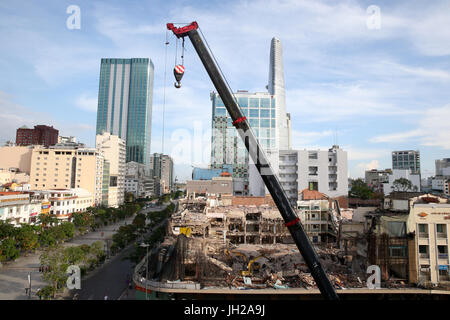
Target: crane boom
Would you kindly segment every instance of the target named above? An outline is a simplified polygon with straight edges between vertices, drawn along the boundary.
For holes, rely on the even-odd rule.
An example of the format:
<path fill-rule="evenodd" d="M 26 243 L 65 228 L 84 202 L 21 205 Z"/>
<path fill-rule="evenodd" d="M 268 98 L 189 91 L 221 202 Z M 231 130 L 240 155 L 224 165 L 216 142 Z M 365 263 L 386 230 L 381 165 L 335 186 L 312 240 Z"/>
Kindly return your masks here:
<path fill-rule="evenodd" d="M 214 59 L 212 54 L 203 40 L 198 31 L 198 25 L 195 21 L 190 24 L 180 28 L 175 27 L 172 23 L 167 23 L 167 28 L 173 32 L 179 39 L 188 36 L 223 102 L 227 110 L 253 161 L 285 222 L 286 226 L 290 232 L 314 279 L 323 297 L 328 300 L 339 300 L 338 296 L 325 272 L 313 247 L 303 228 L 301 223 L 280 183 L 250 127 L 248 122 L 242 113 L 234 97 L 232 92 Z"/>

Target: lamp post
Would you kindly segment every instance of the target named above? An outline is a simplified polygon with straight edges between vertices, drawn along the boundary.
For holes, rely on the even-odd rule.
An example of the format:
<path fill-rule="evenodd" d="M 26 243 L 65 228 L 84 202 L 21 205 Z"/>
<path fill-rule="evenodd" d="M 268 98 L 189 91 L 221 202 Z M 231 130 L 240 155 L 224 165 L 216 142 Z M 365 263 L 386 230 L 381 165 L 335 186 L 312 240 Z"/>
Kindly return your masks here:
<path fill-rule="evenodd" d="M 145 286 L 145 297 L 147 301 L 147 286 L 148 270 L 148 250 L 149 244 L 142 242 L 140 245 L 141 247 L 145 247 L 146 249 L 146 269 Z"/>

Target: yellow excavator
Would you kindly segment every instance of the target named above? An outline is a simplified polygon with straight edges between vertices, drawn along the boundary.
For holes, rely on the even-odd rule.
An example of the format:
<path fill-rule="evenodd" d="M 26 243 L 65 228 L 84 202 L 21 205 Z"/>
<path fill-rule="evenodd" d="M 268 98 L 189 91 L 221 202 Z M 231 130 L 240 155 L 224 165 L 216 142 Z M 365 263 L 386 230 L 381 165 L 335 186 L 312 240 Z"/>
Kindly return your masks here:
<path fill-rule="evenodd" d="M 266 258 L 265 255 L 260 255 L 255 258 L 250 260 L 248 263 L 247 270 L 242 270 L 241 273 L 242 276 L 249 276 L 253 275 L 253 271 L 256 270 L 257 270 L 261 267 L 260 266 L 256 264 L 254 265 L 255 262 L 259 259 L 263 257 Z"/>
<path fill-rule="evenodd" d="M 242 257 L 245 264 L 247 261 L 247 256 L 241 252 L 232 250 L 225 249 L 225 254 L 230 260 L 232 263 L 232 255 L 238 255 Z"/>

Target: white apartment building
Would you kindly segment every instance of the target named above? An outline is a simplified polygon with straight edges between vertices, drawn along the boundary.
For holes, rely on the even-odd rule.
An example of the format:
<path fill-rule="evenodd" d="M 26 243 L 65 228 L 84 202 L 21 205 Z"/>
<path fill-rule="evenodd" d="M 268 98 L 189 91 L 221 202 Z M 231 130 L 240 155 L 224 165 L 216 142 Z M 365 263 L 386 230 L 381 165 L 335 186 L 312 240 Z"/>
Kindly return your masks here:
<path fill-rule="evenodd" d="M 150 156 L 150 170 L 152 174 L 152 179 L 159 180 L 160 188 L 160 193 L 168 193 L 173 191 L 174 183 L 174 166 L 173 159 L 168 155 L 155 153 Z"/>
<path fill-rule="evenodd" d="M 321 150 L 280 150 L 279 161 L 279 171 L 278 175 L 280 182 L 292 204 L 296 206 L 298 198 L 298 193 L 305 189 L 316 190 L 327 195 L 332 198 L 348 195 L 348 175 L 347 152 L 339 148 L 339 146 L 335 145 L 327 151 Z"/>
<path fill-rule="evenodd" d="M 134 162 L 127 162 L 126 165 L 125 188 L 125 192 L 133 194 L 135 198 L 141 198 L 148 197 L 152 196 L 156 194 L 159 195 L 159 189 L 157 193 L 155 191 L 155 182 L 157 179 L 150 177 L 149 171 L 145 165 L 140 163 Z"/>
<path fill-rule="evenodd" d="M 88 191 L 81 188 L 75 188 L 73 189 L 63 189 L 45 190 L 44 192 L 48 193 L 48 198 L 51 204 L 50 210 L 50 214 L 54 215 L 59 219 L 63 221 L 69 221 L 73 212 L 84 212 L 88 207 L 92 206 L 93 202 L 93 197 Z"/>
<path fill-rule="evenodd" d="M 9 220 L 11 224 L 18 226 L 22 223 L 29 223 L 31 217 L 36 215 L 40 213 L 41 207 L 41 203 L 31 202 L 30 194 L 26 193 L 18 192 L 0 192 L 0 220 L 4 221 Z"/>
<path fill-rule="evenodd" d="M 441 191 L 443 192 L 445 188 L 445 183 L 447 179 L 448 178 L 446 178 L 442 176 L 437 176 L 432 178 L 432 182 L 431 189 L 437 191 Z"/>
<path fill-rule="evenodd" d="M 407 223 L 407 232 L 415 232 L 414 245 L 414 252 L 411 270 L 411 281 L 420 283 L 427 282 L 436 283 L 443 282 L 450 283 L 450 277 L 449 273 L 450 263 L 449 257 L 450 229 L 450 204 L 447 203 L 447 199 L 433 196 L 429 194 L 410 199 L 409 217 Z M 436 198 L 436 202 L 425 201 L 431 198 Z"/>
<path fill-rule="evenodd" d="M 410 181 L 411 181 L 412 187 L 410 190 L 399 190 L 402 191 L 407 191 L 411 192 L 415 191 L 420 192 L 421 190 L 421 181 L 420 174 L 412 174 L 410 169 L 393 169 L 391 174 L 389 176 L 389 181 L 388 183 L 384 183 L 383 186 L 384 195 L 389 195 L 393 190 L 394 192 L 394 181 L 395 181 L 401 178 L 404 178 Z"/>
<path fill-rule="evenodd" d="M 115 135 L 111 135 L 108 131 L 96 136 L 96 149 L 103 154 L 105 160 L 109 161 L 109 179 L 108 202 L 108 206 L 113 207 L 117 207 L 123 203 L 125 194 L 126 154 L 126 144 L 124 140 Z"/>
<path fill-rule="evenodd" d="M 327 196 L 317 191 L 304 190 L 300 195 L 300 200 L 297 201 L 297 208 L 299 212 L 299 218 L 304 227 L 305 232 L 313 243 L 326 242 L 333 242 L 336 238 L 336 231 L 333 225 L 332 216 L 329 200 Z M 303 198 L 302 195 L 306 195 Z"/>

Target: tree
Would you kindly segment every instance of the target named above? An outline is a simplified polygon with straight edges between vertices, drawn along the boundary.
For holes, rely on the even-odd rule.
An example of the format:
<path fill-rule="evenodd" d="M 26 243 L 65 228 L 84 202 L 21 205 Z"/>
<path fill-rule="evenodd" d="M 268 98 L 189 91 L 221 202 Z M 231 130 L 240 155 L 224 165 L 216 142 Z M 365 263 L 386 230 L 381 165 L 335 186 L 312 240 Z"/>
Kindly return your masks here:
<path fill-rule="evenodd" d="M 15 238 L 16 240 L 19 244 L 22 249 L 22 250 L 27 251 L 35 249 L 39 247 L 39 236 L 36 231 L 36 227 L 30 225 L 22 224 L 22 225 L 19 229 L 17 234 Z"/>
<path fill-rule="evenodd" d="M 13 237 L 16 235 L 17 231 L 17 229 L 11 224 L 7 221 L 0 221 L 0 240 L 3 239 Z"/>
<path fill-rule="evenodd" d="M 73 223 L 69 222 L 63 222 L 62 224 L 58 226 L 61 229 L 65 236 L 65 239 L 68 239 L 73 238 L 75 231 L 75 227 Z"/>
<path fill-rule="evenodd" d="M 55 216 L 51 214 L 40 214 L 38 217 L 38 222 L 41 226 L 41 230 L 45 229 L 58 224 L 58 218 Z"/>
<path fill-rule="evenodd" d="M 394 180 L 392 188 L 395 191 L 400 191 L 404 192 L 407 191 L 412 190 L 412 185 L 411 181 L 405 178 L 400 178 L 395 180 Z"/>
<path fill-rule="evenodd" d="M 40 258 L 40 262 L 42 266 L 48 267 L 44 269 L 43 278 L 46 281 L 53 287 L 53 297 L 55 298 L 57 291 L 64 286 L 66 281 L 67 281 L 68 275 L 66 272 L 69 265 L 67 261 L 67 254 L 63 251 L 66 251 L 60 246 L 56 246 L 58 247 L 47 248 L 42 254 Z"/>
<path fill-rule="evenodd" d="M 136 215 L 134 219 L 133 220 L 133 225 L 135 225 L 137 229 L 142 231 L 145 227 L 146 217 L 144 214 L 140 213 L 141 214 Z"/>
<path fill-rule="evenodd" d="M 89 212 L 85 211 L 87 212 L 76 212 L 72 214 L 72 223 L 73 223 L 75 227 L 79 228 L 83 227 L 87 227 L 91 226 L 94 222 L 93 215 Z"/>
<path fill-rule="evenodd" d="M 352 184 L 352 187 L 349 193 L 349 197 L 354 198 L 359 198 L 364 200 L 372 198 L 374 194 L 373 190 L 369 187 L 366 184 L 363 179 L 359 178 L 359 179 L 354 180 Z"/>
<path fill-rule="evenodd" d="M 18 258 L 20 254 L 20 250 L 17 248 L 16 241 L 12 238 L 6 238 L 1 241 L 0 248 L 0 261 L 14 260 Z"/>
<path fill-rule="evenodd" d="M 52 246 L 56 244 L 57 242 L 56 236 L 54 230 L 52 229 L 46 229 L 40 232 L 39 239 L 41 246 Z"/>
<path fill-rule="evenodd" d="M 88 256 L 86 252 L 80 247 L 82 246 L 71 246 L 73 247 L 68 247 L 64 249 L 64 258 L 67 262 L 70 265 L 82 263 L 86 263 Z"/>

